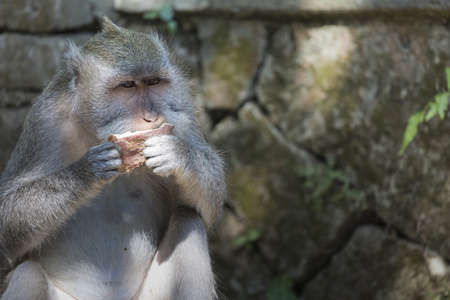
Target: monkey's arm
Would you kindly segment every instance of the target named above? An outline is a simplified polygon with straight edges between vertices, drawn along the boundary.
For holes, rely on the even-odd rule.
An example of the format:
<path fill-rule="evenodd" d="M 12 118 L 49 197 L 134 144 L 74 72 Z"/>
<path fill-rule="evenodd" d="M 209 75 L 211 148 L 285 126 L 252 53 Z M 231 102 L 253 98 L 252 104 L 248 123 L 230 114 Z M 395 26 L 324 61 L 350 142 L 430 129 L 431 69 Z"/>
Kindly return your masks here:
<path fill-rule="evenodd" d="M 39 175 L 38 167 L 25 174 L 20 174 L 12 179 L 2 181 L 0 188 L 0 250 L 4 256 L 1 267 L 12 267 L 18 258 L 37 247 L 49 236 L 61 227 L 68 218 L 75 213 L 76 209 L 93 197 L 101 188 L 104 183 L 118 174 L 118 167 L 122 164 L 117 146 L 111 143 L 104 143 L 90 149 L 81 159 L 69 166 L 51 174 Z"/>
<path fill-rule="evenodd" d="M 158 175 L 165 176 L 174 175 L 179 189 L 179 198 L 183 205 L 195 208 L 199 212 L 203 219 L 207 228 L 212 227 L 221 214 L 223 204 L 227 197 L 227 190 L 226 186 L 222 160 L 212 147 L 205 142 L 203 138 L 199 134 L 186 139 L 182 139 L 174 135 L 157 136 L 149 139 L 145 142 L 146 148 L 143 152 L 147 159 L 146 164 Z"/>

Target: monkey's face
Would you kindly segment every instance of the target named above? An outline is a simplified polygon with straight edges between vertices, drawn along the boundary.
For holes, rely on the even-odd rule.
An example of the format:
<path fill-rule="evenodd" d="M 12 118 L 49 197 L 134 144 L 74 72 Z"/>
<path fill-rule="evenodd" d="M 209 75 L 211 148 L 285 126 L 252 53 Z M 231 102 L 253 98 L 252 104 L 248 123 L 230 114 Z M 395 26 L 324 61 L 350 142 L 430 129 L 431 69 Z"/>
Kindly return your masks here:
<path fill-rule="evenodd" d="M 114 100 L 116 108 L 119 107 L 119 111 L 123 113 L 121 117 L 126 124 L 127 130 L 133 131 L 151 129 L 157 128 L 168 121 L 165 113 L 167 110 L 167 104 L 169 96 L 169 91 L 171 83 L 169 78 L 161 73 L 137 76 L 123 77 L 118 81 L 115 81 L 115 85 L 108 90 L 109 98 Z M 109 118 L 109 122 L 115 122 Z"/>
<path fill-rule="evenodd" d="M 97 62 L 94 68 L 90 68 L 88 72 L 81 74 L 77 89 L 81 92 L 81 117 L 95 134 L 99 140 L 106 140 L 110 134 L 141 130 L 154 129 L 167 122 L 178 123 L 172 116 L 181 109 L 180 96 L 173 93 L 174 87 L 178 79 L 172 75 L 173 71 L 169 69 L 130 74 L 125 74 L 121 71 L 101 63 Z"/>
<path fill-rule="evenodd" d="M 189 86 L 178 70 L 172 63 L 165 45 L 155 34 L 147 34 L 130 31 L 116 26 L 106 21 L 103 25 L 103 31 L 92 38 L 85 44 L 82 52 L 74 46 L 66 56 L 69 67 L 73 69 L 75 92 L 77 96 L 76 112 L 84 127 L 100 140 L 106 140 L 110 134 L 122 133 L 126 131 L 136 131 L 156 128 L 165 122 L 172 123 L 175 127 L 174 134 L 182 134 L 183 128 L 188 128 L 195 116 L 190 100 Z"/>

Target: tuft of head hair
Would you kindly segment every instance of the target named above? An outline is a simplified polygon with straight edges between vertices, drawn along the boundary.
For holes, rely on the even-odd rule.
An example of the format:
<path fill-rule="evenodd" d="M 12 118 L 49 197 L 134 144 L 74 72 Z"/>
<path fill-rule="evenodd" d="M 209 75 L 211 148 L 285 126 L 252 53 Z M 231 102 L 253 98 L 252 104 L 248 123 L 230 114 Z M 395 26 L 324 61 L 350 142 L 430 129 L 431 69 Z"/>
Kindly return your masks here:
<path fill-rule="evenodd" d="M 111 38 L 114 38 L 120 36 L 122 28 L 114 24 L 109 18 L 105 16 L 102 20 L 101 25 L 102 30 L 100 31 Z"/>
<path fill-rule="evenodd" d="M 105 17 L 101 24 L 102 30 L 84 44 L 84 53 L 94 55 L 100 61 L 104 63 L 127 72 L 142 72 L 146 70 L 149 72 L 152 70 L 164 68 L 170 60 L 165 46 L 156 33 L 144 33 L 132 31 L 115 25 L 111 20 Z"/>

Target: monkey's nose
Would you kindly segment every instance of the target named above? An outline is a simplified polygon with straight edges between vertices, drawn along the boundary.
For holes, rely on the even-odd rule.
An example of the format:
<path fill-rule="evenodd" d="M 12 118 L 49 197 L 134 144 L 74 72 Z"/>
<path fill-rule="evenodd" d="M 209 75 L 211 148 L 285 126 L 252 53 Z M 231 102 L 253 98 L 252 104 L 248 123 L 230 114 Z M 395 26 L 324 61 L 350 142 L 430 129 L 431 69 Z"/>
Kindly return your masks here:
<path fill-rule="evenodd" d="M 157 121 L 159 116 L 158 115 L 151 112 L 145 111 L 143 115 L 143 119 L 148 122 L 155 122 Z"/>

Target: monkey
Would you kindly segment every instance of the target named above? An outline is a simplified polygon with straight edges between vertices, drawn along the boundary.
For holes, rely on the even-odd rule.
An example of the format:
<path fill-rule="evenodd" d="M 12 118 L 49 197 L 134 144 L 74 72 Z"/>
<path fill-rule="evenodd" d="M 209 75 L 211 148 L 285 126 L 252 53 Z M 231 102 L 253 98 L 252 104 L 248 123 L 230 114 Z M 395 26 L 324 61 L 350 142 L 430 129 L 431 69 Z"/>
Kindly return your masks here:
<path fill-rule="evenodd" d="M 118 26 L 106 17 L 101 21 L 101 30 L 80 47 L 70 42 L 64 56 L 64 65 L 33 103 L 23 125 L 23 130 L 0 178 L 0 274 L 3 280 L 2 299 L 217 299 L 216 283 L 208 247 L 208 232 L 217 224 L 227 197 L 223 160 L 219 152 L 207 142 L 200 131 L 190 83 L 167 43 L 156 33 L 140 33 Z M 107 141 L 108 135 L 157 128 L 166 122 L 175 126 L 171 134 L 154 136 L 145 140 L 145 163 L 129 173 L 122 173 L 118 170 L 122 163 L 120 147 Z"/>

